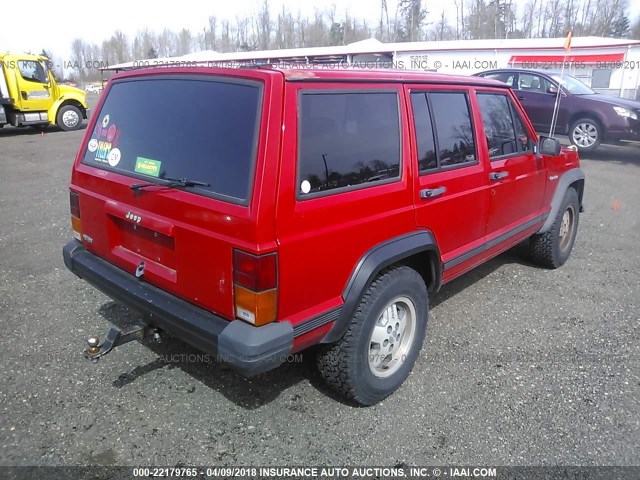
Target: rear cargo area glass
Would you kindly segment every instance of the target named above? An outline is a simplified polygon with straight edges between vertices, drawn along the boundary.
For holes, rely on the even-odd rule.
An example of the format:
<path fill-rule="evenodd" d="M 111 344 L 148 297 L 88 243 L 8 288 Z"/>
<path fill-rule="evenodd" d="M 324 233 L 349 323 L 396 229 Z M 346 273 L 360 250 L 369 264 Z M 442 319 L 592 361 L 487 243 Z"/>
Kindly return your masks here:
<path fill-rule="evenodd" d="M 197 77 L 160 77 L 124 80 L 113 84 L 97 117 L 97 121 L 87 145 L 83 159 L 85 164 L 152 182 L 156 179 L 188 179 L 211 185 L 190 187 L 188 191 L 221 198 L 236 203 L 246 203 L 250 193 L 257 147 L 257 130 L 261 100 L 261 85 L 255 82 Z"/>

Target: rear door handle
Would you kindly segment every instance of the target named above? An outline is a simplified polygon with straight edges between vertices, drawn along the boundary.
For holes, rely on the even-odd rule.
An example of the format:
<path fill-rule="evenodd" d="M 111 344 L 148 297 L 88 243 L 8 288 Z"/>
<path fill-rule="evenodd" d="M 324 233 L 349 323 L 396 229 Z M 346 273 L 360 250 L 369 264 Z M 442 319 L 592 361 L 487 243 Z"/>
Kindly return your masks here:
<path fill-rule="evenodd" d="M 525 99 L 525 97 L 521 96 L 516 97 L 521 101 Z"/>
<path fill-rule="evenodd" d="M 420 191 L 420 198 L 423 199 L 430 199 L 443 195 L 446 191 L 446 187 L 436 187 L 438 188 L 430 189 L 424 189 Z"/>
<path fill-rule="evenodd" d="M 509 173 L 506 171 L 503 171 L 499 172 L 491 172 L 489 175 L 490 180 L 495 181 L 503 179 L 507 177 L 508 177 Z"/>

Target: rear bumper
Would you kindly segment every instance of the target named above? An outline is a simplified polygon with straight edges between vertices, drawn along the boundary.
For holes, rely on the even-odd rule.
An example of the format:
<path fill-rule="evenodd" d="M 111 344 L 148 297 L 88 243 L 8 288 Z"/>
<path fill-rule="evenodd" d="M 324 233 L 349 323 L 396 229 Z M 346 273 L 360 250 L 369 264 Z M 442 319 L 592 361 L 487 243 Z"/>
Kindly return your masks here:
<path fill-rule="evenodd" d="M 169 332 L 187 343 L 228 363 L 247 376 L 252 376 L 272 369 L 283 363 L 292 348 L 294 335 L 292 325 L 288 322 L 274 323 L 257 328 L 239 320 L 228 321 L 141 280 L 91 253 L 76 239 L 63 246 L 63 256 L 66 267 L 79 277 L 83 279 L 113 299 L 133 309 L 148 315 L 149 325 Z"/>

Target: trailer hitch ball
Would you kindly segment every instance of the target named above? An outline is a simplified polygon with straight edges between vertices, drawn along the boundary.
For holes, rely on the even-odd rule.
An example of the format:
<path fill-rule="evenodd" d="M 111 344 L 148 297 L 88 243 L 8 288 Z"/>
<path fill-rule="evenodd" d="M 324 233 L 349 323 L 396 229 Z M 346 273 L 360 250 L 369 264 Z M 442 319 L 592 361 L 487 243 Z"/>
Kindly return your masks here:
<path fill-rule="evenodd" d="M 94 355 L 98 353 L 99 351 L 100 340 L 98 336 L 91 336 L 87 338 L 87 344 L 88 346 L 87 351 L 90 355 Z"/>

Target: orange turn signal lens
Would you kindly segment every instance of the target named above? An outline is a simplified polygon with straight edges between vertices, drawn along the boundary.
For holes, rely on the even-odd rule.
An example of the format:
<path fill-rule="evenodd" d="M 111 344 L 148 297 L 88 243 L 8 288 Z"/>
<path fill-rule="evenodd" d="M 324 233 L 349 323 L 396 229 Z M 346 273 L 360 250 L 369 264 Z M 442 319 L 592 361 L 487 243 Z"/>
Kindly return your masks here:
<path fill-rule="evenodd" d="M 276 321 L 277 294 L 277 290 L 274 289 L 257 293 L 246 288 L 236 284 L 234 287 L 235 299 L 236 317 L 256 326 L 260 326 Z"/>
<path fill-rule="evenodd" d="M 82 227 L 82 223 L 80 218 L 73 216 L 71 216 L 71 224 L 73 232 L 74 238 L 81 240 Z"/>

